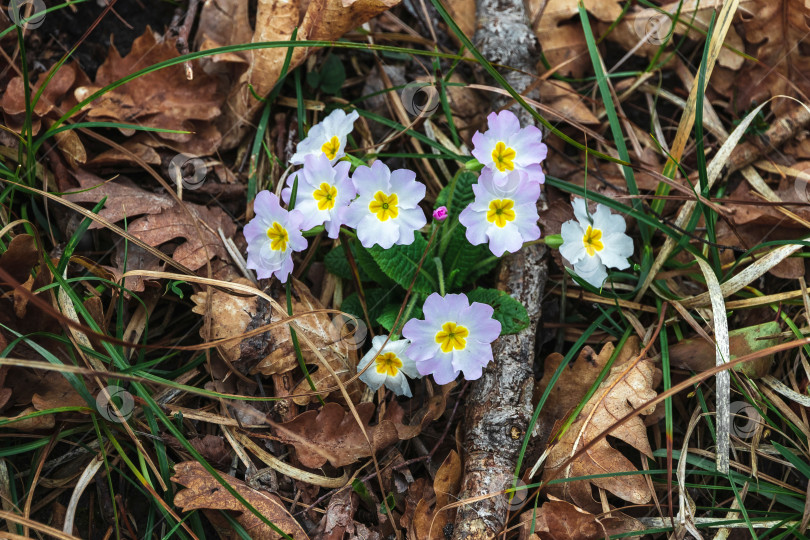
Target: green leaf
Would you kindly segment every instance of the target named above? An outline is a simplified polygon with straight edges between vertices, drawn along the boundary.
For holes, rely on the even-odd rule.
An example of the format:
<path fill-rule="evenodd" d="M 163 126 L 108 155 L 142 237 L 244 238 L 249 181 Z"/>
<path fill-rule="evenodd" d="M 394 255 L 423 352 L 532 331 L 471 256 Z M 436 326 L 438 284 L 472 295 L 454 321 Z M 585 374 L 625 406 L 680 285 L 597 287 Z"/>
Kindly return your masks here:
<path fill-rule="evenodd" d="M 393 285 L 393 282 L 385 275 L 365 248 L 358 246 L 352 241 L 350 249 L 355 259 L 361 282 L 374 282 L 380 285 Z M 353 277 L 350 265 L 342 246 L 338 246 L 327 253 L 324 260 L 327 271 L 345 280 L 353 281 Z"/>
<path fill-rule="evenodd" d="M 443 268 L 452 271 L 447 278 L 447 289 L 452 290 L 471 282 L 493 269 L 499 261 L 494 259 L 479 267 L 475 266 L 481 262 L 492 258 L 492 254 L 487 244 L 482 244 L 474 246 L 467 240 L 465 227 L 458 222 L 451 233 L 447 248 L 442 259 Z"/>
<path fill-rule="evenodd" d="M 472 186 L 477 183 L 478 175 L 472 172 L 462 172 L 456 180 L 454 189 L 452 183 L 441 190 L 435 202 L 434 208 L 441 206 L 447 206 L 447 202 L 451 189 L 453 189 L 453 194 L 450 206 L 447 207 L 451 218 L 457 219 L 462 210 L 475 200 Z"/>
<path fill-rule="evenodd" d="M 392 299 L 391 289 L 373 288 L 364 290 L 367 308 L 369 312 L 369 317 L 371 321 L 376 321 L 378 317 L 382 314 L 387 305 Z M 361 302 L 360 303 L 359 295 L 355 292 L 344 299 L 340 307 L 341 311 L 357 317 L 362 320 L 365 320 Z"/>
<path fill-rule="evenodd" d="M 330 54 L 326 59 L 320 73 L 320 87 L 326 94 L 337 94 L 342 86 L 346 79 L 346 75 L 344 67 L 339 58 L 335 54 Z"/>
<path fill-rule="evenodd" d="M 395 245 L 388 249 L 382 249 L 378 244 L 368 250 L 371 256 L 383 272 L 395 282 L 407 290 L 419 266 L 419 262 L 427 248 L 427 242 L 420 233 L 416 233 L 414 242 L 408 246 Z M 432 258 L 428 256 L 425 260 L 414 285 L 413 291 L 429 294 L 437 290 L 437 268 Z"/>
<path fill-rule="evenodd" d="M 493 318 L 499 321 L 502 326 L 501 335 L 514 334 L 529 326 L 530 322 L 527 311 L 521 303 L 506 293 L 500 290 L 484 288 L 476 288 L 466 295 L 471 302 L 479 302 L 487 304 L 494 308 Z"/>
<path fill-rule="evenodd" d="M 383 309 L 381 314 L 377 317 L 376 321 L 389 332 L 391 332 L 402 304 L 389 304 Z M 408 319 L 421 319 L 423 316 L 422 308 L 418 305 L 414 305 L 410 315 Z M 405 322 L 403 319 L 398 327 L 401 329 Z"/>

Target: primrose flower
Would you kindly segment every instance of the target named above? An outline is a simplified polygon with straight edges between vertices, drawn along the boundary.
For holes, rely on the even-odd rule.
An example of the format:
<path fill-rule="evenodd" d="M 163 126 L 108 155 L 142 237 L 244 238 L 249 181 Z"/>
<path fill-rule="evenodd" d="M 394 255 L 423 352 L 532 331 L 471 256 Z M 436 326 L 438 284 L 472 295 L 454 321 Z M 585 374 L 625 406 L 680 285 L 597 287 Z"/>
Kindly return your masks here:
<path fill-rule="evenodd" d="M 563 243 L 560 247 L 560 254 L 573 265 L 575 273 L 585 281 L 597 288 L 601 287 L 607 276 L 606 266 L 624 270 L 630 266 L 628 259 L 632 254 L 634 249 L 632 239 L 625 234 L 626 226 L 624 218 L 619 214 L 612 214 L 606 206 L 598 203 L 596 211 L 592 216 L 588 214 L 585 199 L 579 198 L 572 202 L 576 220 L 570 220 L 562 225 L 561 232 Z"/>
<path fill-rule="evenodd" d="M 304 157 L 311 154 L 324 155 L 332 162 L 344 155 L 347 136 L 353 129 L 353 125 L 359 116 L 356 110 L 347 115 L 342 109 L 336 109 L 319 123 L 311 127 L 306 138 L 297 144 L 297 150 L 290 160 L 292 164 L 300 165 L 304 164 Z"/>
<path fill-rule="evenodd" d="M 449 215 L 448 210 L 446 206 L 440 206 L 433 211 L 433 217 L 435 221 L 441 222 L 445 221 Z"/>
<path fill-rule="evenodd" d="M 475 197 L 474 201 L 463 210 L 459 216 L 460 223 L 466 227 L 466 237 L 474 246 L 489 241 L 489 246 L 494 255 L 500 257 L 506 252 L 517 252 L 525 242 L 536 240 L 540 237 L 541 232 L 537 224 L 539 218 L 536 203 L 540 195 L 540 184 L 528 180 L 519 171 L 513 171 L 506 177 L 509 184 L 514 183 L 515 187 L 511 195 L 502 194 L 495 184 L 493 173 L 488 169 L 484 169 L 481 174 L 477 183 L 472 186 Z"/>
<path fill-rule="evenodd" d="M 368 368 L 359 378 L 367 384 L 371 390 L 378 390 L 383 384 L 397 395 L 412 396 L 407 377 L 414 378 L 422 378 L 413 361 L 406 353 L 406 349 L 411 344 L 409 340 L 390 341 L 383 347 L 387 336 L 375 336 L 372 340 L 372 348 L 361 360 L 358 365 L 358 372 L 362 372 L 368 364 L 374 361 L 374 365 Z"/>
<path fill-rule="evenodd" d="M 504 110 L 497 114 L 493 112 L 487 117 L 489 129 L 485 133 L 476 132 L 472 138 L 473 146 L 472 154 L 479 162 L 492 171 L 496 184 L 500 187 L 512 171 L 519 171 L 525 174 L 529 180 L 543 183 L 545 178 L 540 164 L 547 156 L 547 147 L 542 142 L 542 133 L 536 126 L 528 126 L 521 129 L 517 116 L 510 111 Z"/>
<path fill-rule="evenodd" d="M 395 244 L 406 245 L 413 243 L 415 231 L 422 228 L 427 222 L 425 215 L 419 205 L 426 192 L 425 185 L 415 180 L 415 172 L 405 169 L 391 170 L 378 159 L 370 167 L 358 166 L 351 178 L 359 194 L 358 198 L 351 203 L 344 214 L 344 224 L 357 229 L 357 236 L 363 246 L 370 249 L 376 243 L 386 250 Z"/>
<path fill-rule="evenodd" d="M 286 282 L 288 276 L 293 269 L 292 252 L 306 249 L 308 241 L 302 236 L 300 225 L 304 218 L 303 214 L 298 210 L 287 211 L 281 207 L 277 196 L 265 190 L 257 194 L 254 204 L 255 217 L 244 227 L 244 234 L 248 244 L 247 250 L 248 254 L 247 268 L 255 270 L 258 278 L 263 279 L 275 275 L 282 283 Z"/>
<path fill-rule="evenodd" d="M 349 177 L 350 164 L 346 162 L 339 162 L 332 166 L 328 158 L 322 154 L 304 156 L 304 168 L 287 178 L 287 186 L 282 192 L 282 199 L 289 204 L 294 181 L 298 177 L 298 185 L 295 206 L 305 216 L 301 225 L 302 230 L 308 230 L 319 225 L 324 225 L 329 238 L 336 239 L 342 222 L 341 213 L 356 196 L 356 190 Z"/>
<path fill-rule="evenodd" d="M 490 305 L 474 302 L 471 306 L 465 294 L 449 294 L 443 297 L 436 292 L 428 297 L 423 306 L 424 320 L 413 319 L 407 322 L 402 331 L 403 336 L 412 342 L 406 353 L 415 361 L 418 371 L 423 375 L 432 374 L 437 384 L 445 384 L 454 380 L 462 371 L 466 380 L 474 380 L 481 377 L 483 368 L 493 359 L 491 344 L 501 333 L 501 324 L 492 317 L 494 310 Z"/>

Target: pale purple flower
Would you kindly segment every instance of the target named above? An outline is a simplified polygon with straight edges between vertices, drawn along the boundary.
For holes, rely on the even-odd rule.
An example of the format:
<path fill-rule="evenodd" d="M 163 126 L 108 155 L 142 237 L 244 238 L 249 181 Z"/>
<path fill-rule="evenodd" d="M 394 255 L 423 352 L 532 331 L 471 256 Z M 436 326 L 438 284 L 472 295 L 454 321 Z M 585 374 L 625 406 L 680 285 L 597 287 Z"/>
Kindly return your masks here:
<path fill-rule="evenodd" d="M 466 380 L 474 380 L 481 377 L 483 368 L 493 359 L 491 343 L 501 334 L 501 324 L 492 317 L 494 310 L 490 305 L 474 302 L 471 306 L 465 294 L 449 294 L 443 297 L 436 292 L 428 297 L 423 306 L 424 320 L 410 319 L 403 328 L 402 335 L 412 342 L 406 353 L 415 361 L 418 371 L 423 375 L 432 374 L 437 384 L 445 384 L 454 380 L 462 371 Z"/>
<path fill-rule="evenodd" d="M 374 364 L 365 371 L 359 378 L 367 384 L 371 390 L 375 391 L 384 385 L 398 395 L 412 396 L 407 377 L 414 378 L 421 378 L 413 360 L 405 353 L 410 343 L 409 339 L 390 341 L 383 347 L 387 336 L 375 336 L 372 340 L 372 348 L 361 360 L 358 365 L 358 372 L 362 372 L 373 359 Z"/>
<path fill-rule="evenodd" d="M 547 147 L 542 142 L 542 133 L 536 126 L 528 126 L 521 129 L 518 118 L 512 112 L 505 110 L 497 114 L 493 112 L 487 117 L 489 129 L 485 133 L 476 132 L 472 138 L 473 146 L 472 154 L 479 162 L 492 171 L 495 182 L 500 186 L 506 181 L 506 177 L 513 171 L 523 172 L 529 180 L 543 183 L 545 178 L 540 164 L 547 156 Z"/>
<path fill-rule="evenodd" d="M 265 190 L 257 194 L 254 204 L 255 217 L 244 227 L 244 234 L 248 244 L 247 250 L 248 254 L 247 268 L 255 270 L 258 278 L 263 279 L 274 275 L 284 284 L 293 268 L 292 252 L 305 250 L 308 242 L 302 235 L 300 225 L 304 218 L 303 214 L 297 210 L 288 211 L 281 207 L 277 196 Z"/>
<path fill-rule="evenodd" d="M 421 229 L 426 223 L 426 216 L 418 204 L 425 196 L 426 189 L 425 185 L 415 180 L 415 172 L 405 169 L 391 170 L 378 159 L 370 167 L 358 166 L 351 179 L 360 196 L 349 205 L 344 215 L 344 223 L 357 230 L 357 236 L 363 246 L 369 248 L 376 244 L 385 249 L 395 245 L 408 245 L 414 242 L 415 231 Z"/>
<path fill-rule="evenodd" d="M 539 218 L 536 206 L 540 193 L 540 184 L 526 179 L 519 171 L 512 171 L 506 181 L 516 185 L 510 196 L 503 193 L 496 187 L 492 172 L 486 168 L 481 174 L 477 183 L 472 186 L 475 197 L 474 201 L 463 210 L 459 217 L 460 223 L 466 227 L 466 236 L 471 244 L 476 245 L 488 242 L 493 254 L 500 257 L 506 252 L 514 253 L 522 247 L 523 243 L 536 240 L 540 237 L 541 232 L 537 224 Z"/>
<path fill-rule="evenodd" d="M 440 222 L 445 221 L 449 215 L 448 210 L 446 206 L 440 206 L 434 210 L 433 215 L 434 220 Z"/>
<path fill-rule="evenodd" d="M 298 165 L 304 164 L 304 156 L 309 155 L 325 155 L 331 163 L 345 155 L 345 147 L 348 134 L 353 130 L 353 126 L 359 115 L 357 111 L 353 111 L 347 115 L 342 109 L 336 109 L 319 123 L 311 127 L 306 138 L 297 144 L 296 153 L 290 158 L 290 163 Z"/>
<path fill-rule="evenodd" d="M 573 265 L 574 272 L 585 281 L 597 288 L 601 287 L 607 276 L 606 266 L 621 269 L 629 268 L 628 257 L 632 256 L 634 249 L 632 239 L 625 234 L 626 226 L 624 217 L 619 214 L 612 214 L 606 205 L 598 204 L 595 214 L 588 215 L 586 201 L 578 197 L 572 203 L 576 220 L 569 220 L 562 225 L 561 232 L 563 243 L 559 248 L 561 256 Z"/>
<path fill-rule="evenodd" d="M 340 229 L 343 210 L 356 196 L 356 190 L 349 177 L 350 163 L 342 161 L 332 166 L 328 158 L 322 154 L 305 156 L 303 169 L 288 177 L 287 186 L 282 192 L 282 199 L 289 204 L 293 185 L 297 177 L 298 183 L 295 205 L 295 209 L 300 210 L 304 217 L 301 228 L 307 230 L 319 225 L 324 225 L 329 238 L 336 239 Z"/>

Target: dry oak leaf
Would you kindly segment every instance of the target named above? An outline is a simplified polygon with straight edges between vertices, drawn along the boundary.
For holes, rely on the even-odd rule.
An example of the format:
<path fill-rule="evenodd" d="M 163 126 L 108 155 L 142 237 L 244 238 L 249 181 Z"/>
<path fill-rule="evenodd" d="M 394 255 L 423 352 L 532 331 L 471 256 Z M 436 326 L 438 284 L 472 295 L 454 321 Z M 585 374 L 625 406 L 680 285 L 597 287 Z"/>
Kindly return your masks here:
<path fill-rule="evenodd" d="M 183 64 L 173 65 L 141 76 L 96 98 L 89 106 L 88 119 L 145 125 L 150 127 L 186 131 L 190 133 L 155 133 L 160 139 L 184 143 L 195 138 L 198 127 L 220 115 L 220 105 L 225 97 L 217 92 L 217 80 L 206 74 L 196 62 L 192 62 L 194 78 L 188 81 Z M 79 86 L 73 91 L 77 100 L 82 101 L 100 89 L 126 76 L 153 65 L 179 56 L 173 40 L 157 41 L 150 27 L 142 35 L 134 40 L 130 53 L 125 57 L 121 57 L 116 48 L 111 45 L 108 58 L 98 69 L 94 85 Z M 203 154 L 214 153 L 221 138 L 217 137 L 210 146 Z M 134 135 L 135 129 L 123 128 L 124 135 Z"/>
<path fill-rule="evenodd" d="M 399 440 L 398 432 L 393 422 L 385 420 L 374 426 L 369 425 L 376 408 L 373 403 L 368 402 L 357 405 L 356 410 L 368 436 L 368 441 L 353 415 L 337 403 L 329 402 L 318 411 L 308 411 L 299 415 L 292 420 L 281 424 L 271 423 L 278 437 L 282 442 L 294 445 L 297 451 L 297 456 L 303 465 L 310 468 L 319 468 L 329 461 L 332 466 L 339 467 L 351 464 L 389 446 Z"/>
<path fill-rule="evenodd" d="M 253 540 L 270 540 L 282 537 L 246 508 L 230 493 L 197 461 L 188 461 L 177 464 L 172 481 L 186 487 L 175 495 L 174 503 L 185 511 L 200 509 L 206 510 L 206 515 L 216 528 L 221 538 L 235 539 L 239 537 L 221 514 L 209 510 L 227 510 L 241 513 L 235 518 Z M 220 476 L 224 479 L 246 500 L 266 518 L 295 540 L 309 538 L 299 523 L 292 517 L 276 495 L 254 489 L 232 476 L 219 472 Z"/>
<path fill-rule="evenodd" d="M 306 6 L 306 11 L 302 13 L 298 2 L 287 0 L 259 0 L 255 18 L 256 22 L 250 42 L 290 41 L 293 30 L 298 27 L 297 40 L 309 40 L 334 41 L 383 12 L 398 4 L 401 0 L 311 0 Z M 270 92 L 278 79 L 287 52 L 286 48 L 267 48 L 250 51 L 248 65 L 230 91 L 223 115 L 218 124 L 225 135 L 220 148 L 227 149 L 235 147 L 247 131 L 252 117 L 262 103 L 253 96 L 265 96 Z M 202 33 L 196 38 L 206 46 L 240 44 L 245 37 L 245 11 L 229 1 L 206 2 L 202 17 L 215 16 L 206 13 L 206 9 L 220 11 L 220 15 L 229 14 L 235 16 L 238 29 L 231 33 L 222 30 L 219 24 L 208 19 Z M 289 68 L 293 69 L 302 63 L 310 50 L 298 46 L 293 52 Z M 241 58 L 231 58 L 241 64 Z"/>
<path fill-rule="evenodd" d="M 444 538 L 443 530 L 447 524 L 455 522 L 456 508 L 446 509 L 443 508 L 453 502 L 460 488 L 462 473 L 461 457 L 452 449 L 438 470 L 434 479 L 432 493 L 420 500 L 415 508 L 412 521 L 409 527 L 409 538 L 413 540 L 420 540 L 429 538 L 436 539 Z"/>
<path fill-rule="evenodd" d="M 31 128 L 34 135 L 38 133 L 41 127 L 41 119 L 50 113 L 57 106 L 63 109 L 74 104 L 73 100 L 69 95 L 69 91 L 76 82 L 77 75 L 86 78 L 76 64 L 67 64 L 60 67 L 50 80 L 34 108 Z M 25 118 L 26 104 L 23 81 L 21 77 L 15 77 L 10 80 L 0 101 L 0 107 L 3 111 L 6 125 L 20 133 Z M 41 74 L 36 85 L 33 86 L 31 96 L 35 95 L 47 78 L 47 74 Z"/>
<path fill-rule="evenodd" d="M 173 252 L 173 259 L 191 270 L 199 269 L 215 256 L 226 260 L 228 256 L 217 232 L 219 228 L 227 239 L 236 235 L 236 224 L 220 207 L 207 207 L 185 202 L 181 206 L 167 195 L 148 192 L 123 179 L 106 183 L 96 176 L 79 170 L 76 176 L 83 191 L 66 195 L 65 199 L 75 202 L 97 202 L 107 197 L 104 208 L 98 214 L 112 223 L 143 214 L 148 214 L 129 223 L 128 232 L 154 248 L 175 239 L 186 239 Z M 98 228 L 103 226 L 95 223 L 90 228 Z M 134 268 L 128 264 L 128 269 Z"/>
<path fill-rule="evenodd" d="M 521 525 L 519 540 L 601 540 L 606 538 L 610 535 L 631 532 L 643 529 L 643 525 L 638 521 L 628 516 L 604 518 L 600 518 L 568 502 L 549 496 L 550 500 L 537 509 L 524 512 L 520 517 Z M 530 535 L 532 524 L 534 528 L 534 534 Z"/>
<path fill-rule="evenodd" d="M 203 290 L 194 294 L 190 297 L 195 305 L 191 311 L 202 316 L 206 314 L 205 313 L 208 296 L 210 294 L 211 325 L 210 332 L 210 340 L 216 340 L 240 336 L 246 332 L 251 321 L 258 308 L 259 300 L 257 296 L 248 297 L 235 295 L 223 290 L 211 288 L 209 291 Z M 241 340 L 235 340 L 218 346 L 219 352 L 231 363 L 238 361 L 241 355 Z M 237 278 L 232 281 L 238 284 L 252 286 L 251 282 L 244 278 Z M 201 337 L 206 330 L 201 328 Z"/>
<path fill-rule="evenodd" d="M 739 93 L 737 97 L 737 110 L 743 110 L 754 102 L 761 103 L 775 95 L 789 95 L 805 101 L 810 95 L 810 56 L 806 53 L 810 45 L 810 4 L 801 0 L 751 0 L 738 10 L 743 19 L 744 37 L 747 44 L 745 52 L 756 58 L 757 63 L 748 63 L 738 72 L 735 87 Z M 771 105 L 775 116 L 781 116 L 795 106 L 791 100 L 777 99 Z"/>
<path fill-rule="evenodd" d="M 581 77 L 591 65 L 583 32 L 578 17 L 578 0 L 529 0 L 526 5 L 530 20 L 533 21 L 533 29 L 544 54 L 552 68 L 565 64 L 557 71 L 561 74 Z M 622 14 L 622 9 L 617 0 L 586 0 L 584 3 L 587 11 L 600 20 L 607 22 L 615 21 Z"/>
<path fill-rule="evenodd" d="M 654 363 L 648 359 L 635 357 L 621 362 L 617 359 L 608 375 L 567 430 L 550 448 L 543 475 L 543 481 L 602 474 L 636 471 L 634 464 L 617 450 L 611 447 L 607 438 L 603 438 L 562 469 L 565 462 L 604 431 L 609 429 L 634 410 L 656 397 L 657 393 L 653 390 L 655 375 Z M 601 506 L 592 498 L 591 483 L 632 504 L 645 504 L 651 500 L 652 495 L 644 478 L 640 475 L 617 476 L 567 482 L 547 487 L 547 493 L 573 502 L 584 509 L 598 511 Z M 620 439 L 648 457 L 653 458 L 643 419 L 637 416 L 611 430 L 609 437 Z M 643 411 L 642 415 L 649 415 L 656 409 L 653 405 Z"/>
<path fill-rule="evenodd" d="M 299 335 L 299 341 L 303 357 L 306 364 L 317 367 L 317 371 L 310 370 L 312 382 L 318 390 L 336 385 L 333 375 L 322 364 L 319 355 L 326 361 L 343 384 L 356 374 L 357 358 L 356 348 L 359 340 L 365 336 L 345 334 L 356 327 L 347 323 L 347 319 L 340 315 L 324 313 L 324 307 L 320 302 L 302 282 L 292 279 L 292 306 L 294 315 L 308 314 L 295 320 L 299 331 L 304 334 L 318 349 L 318 354 L 311 350 Z M 270 350 L 264 358 L 252 369 L 251 373 L 259 372 L 266 376 L 284 373 L 299 367 L 288 326 L 284 324 L 270 329 L 267 334 L 265 351 Z M 257 318 L 249 328 L 255 328 L 281 319 L 276 312 L 269 321 L 270 312 L 258 313 L 253 311 Z M 356 380 L 346 386 L 351 397 L 358 397 L 362 390 L 361 383 Z M 307 380 L 303 378 L 291 394 L 303 394 L 312 391 Z M 316 396 L 307 397 L 293 397 L 295 403 L 302 406 L 318 400 Z"/>

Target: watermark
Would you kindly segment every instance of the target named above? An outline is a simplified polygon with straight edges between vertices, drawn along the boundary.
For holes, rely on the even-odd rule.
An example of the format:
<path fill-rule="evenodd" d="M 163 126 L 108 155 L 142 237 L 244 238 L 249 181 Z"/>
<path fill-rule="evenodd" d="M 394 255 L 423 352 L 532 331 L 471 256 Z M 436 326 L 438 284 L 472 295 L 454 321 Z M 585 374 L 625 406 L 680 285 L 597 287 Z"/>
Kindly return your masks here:
<path fill-rule="evenodd" d="M 26 30 L 31 30 L 39 27 L 44 23 L 46 6 L 43 0 L 10 0 L 8 11 L 9 17 L 15 25 Z"/>
<path fill-rule="evenodd" d="M 492 184 L 493 188 L 492 191 L 498 196 L 502 198 L 511 198 L 516 194 L 521 183 L 522 175 L 523 173 L 514 172 L 499 179 L 494 180 Z"/>
<path fill-rule="evenodd" d="M 650 44 L 656 46 L 663 44 L 667 39 L 670 34 L 672 27 L 672 19 L 668 15 L 649 9 L 650 17 L 644 16 L 648 11 L 641 12 L 633 22 L 633 27 L 638 37 Z"/>
<path fill-rule="evenodd" d="M 366 325 L 361 319 L 345 314 L 339 314 L 332 317 L 329 332 L 332 343 L 339 344 L 349 350 L 357 350 L 362 347 L 366 341 L 368 334 L 368 330 Z"/>
<path fill-rule="evenodd" d="M 526 483 L 519 479 L 517 483 L 513 484 L 513 479 L 509 477 L 506 481 L 502 489 L 507 492 L 501 495 L 501 496 L 505 498 L 509 511 L 514 512 L 520 510 L 524 505 L 529 495 L 529 490 Z"/>
<path fill-rule="evenodd" d="M 804 203 L 810 203 L 810 166 L 804 169 L 799 171 L 796 175 L 794 183 L 794 191 L 799 202 Z"/>
<path fill-rule="evenodd" d="M 439 93 L 437 89 L 432 81 L 418 81 L 407 84 L 400 92 L 400 98 L 406 110 L 412 117 L 429 116 L 433 114 L 439 106 L 440 102 Z"/>
<path fill-rule="evenodd" d="M 762 421 L 762 417 L 754 406 L 747 402 L 743 401 L 735 401 L 730 404 L 730 430 L 733 435 L 741 439 L 747 439 L 753 437 L 759 425 Z"/>
<path fill-rule="evenodd" d="M 103 388 L 99 393 L 96 399 L 97 410 L 102 417 L 109 421 L 117 423 L 125 423 L 134 411 L 134 399 L 132 395 L 122 387 L 113 385 Z"/>
<path fill-rule="evenodd" d="M 182 188 L 186 190 L 195 190 L 200 188 L 205 182 L 208 170 L 203 160 L 199 158 L 187 154 L 181 153 L 174 157 L 169 164 L 168 171 L 170 179 L 177 185 L 182 184 Z"/>

